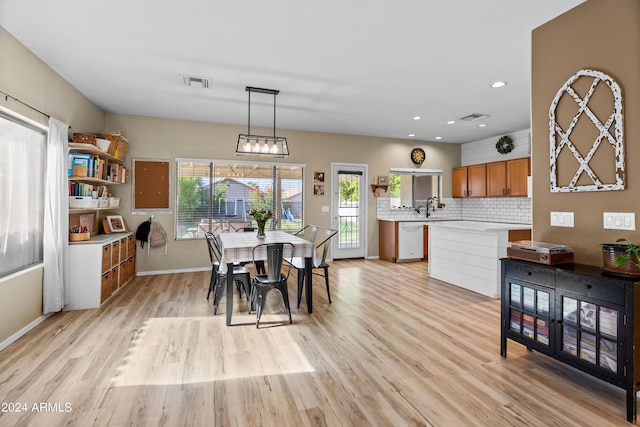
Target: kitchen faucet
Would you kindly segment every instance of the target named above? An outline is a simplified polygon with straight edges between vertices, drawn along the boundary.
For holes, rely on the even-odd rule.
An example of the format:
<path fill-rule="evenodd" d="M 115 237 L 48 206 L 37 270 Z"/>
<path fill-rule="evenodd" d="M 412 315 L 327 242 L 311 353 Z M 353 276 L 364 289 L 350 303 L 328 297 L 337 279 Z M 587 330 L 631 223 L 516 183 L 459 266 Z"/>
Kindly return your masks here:
<path fill-rule="evenodd" d="M 429 208 L 431 206 L 433 210 L 434 213 L 435 211 L 436 205 L 436 198 L 434 197 L 429 197 L 426 202 L 426 215 L 427 219 L 430 215 Z"/>

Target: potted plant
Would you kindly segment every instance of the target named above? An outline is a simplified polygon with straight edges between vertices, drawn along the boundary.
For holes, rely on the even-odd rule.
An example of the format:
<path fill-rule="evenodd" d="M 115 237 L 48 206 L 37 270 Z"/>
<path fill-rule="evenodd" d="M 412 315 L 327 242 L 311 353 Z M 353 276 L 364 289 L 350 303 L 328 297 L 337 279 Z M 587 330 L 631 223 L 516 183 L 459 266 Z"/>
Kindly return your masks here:
<path fill-rule="evenodd" d="M 620 238 L 613 244 L 602 244 L 604 265 L 603 269 L 608 272 L 619 275 L 636 277 L 640 275 L 640 247 L 630 242 L 625 238 Z"/>

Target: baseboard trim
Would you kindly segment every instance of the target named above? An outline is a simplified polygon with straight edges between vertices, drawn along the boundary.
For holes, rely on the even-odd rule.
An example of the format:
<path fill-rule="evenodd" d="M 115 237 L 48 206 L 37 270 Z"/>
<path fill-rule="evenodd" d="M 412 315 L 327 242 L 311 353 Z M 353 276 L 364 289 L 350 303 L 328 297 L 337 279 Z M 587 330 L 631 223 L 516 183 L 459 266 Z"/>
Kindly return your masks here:
<path fill-rule="evenodd" d="M 32 329 L 42 322 L 52 314 L 50 313 L 48 314 L 44 314 L 39 317 L 28 324 L 12 335 L 4 341 L 0 343 L 0 351 L 4 350 L 7 347 L 11 344 L 16 341 L 23 336 Z"/>
<path fill-rule="evenodd" d="M 136 272 L 136 276 L 149 276 L 154 275 L 169 274 L 184 273 L 193 272 L 210 271 L 212 267 L 202 267 L 200 268 L 179 269 L 163 270 L 149 271 L 139 272 L 141 271 Z"/>

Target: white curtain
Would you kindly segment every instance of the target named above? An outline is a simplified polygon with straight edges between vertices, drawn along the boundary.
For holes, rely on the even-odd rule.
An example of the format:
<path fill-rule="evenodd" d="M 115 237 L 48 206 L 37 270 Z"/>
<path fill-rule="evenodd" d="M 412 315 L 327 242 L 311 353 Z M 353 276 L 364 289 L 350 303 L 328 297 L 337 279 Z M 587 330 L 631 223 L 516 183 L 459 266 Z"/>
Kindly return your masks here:
<path fill-rule="evenodd" d="M 49 139 L 47 147 L 46 189 L 44 223 L 44 252 L 43 256 L 44 264 L 43 307 L 43 314 L 59 311 L 69 302 L 68 289 L 69 285 L 68 260 L 68 201 L 67 197 L 68 129 L 68 125 L 54 118 L 49 119 Z"/>

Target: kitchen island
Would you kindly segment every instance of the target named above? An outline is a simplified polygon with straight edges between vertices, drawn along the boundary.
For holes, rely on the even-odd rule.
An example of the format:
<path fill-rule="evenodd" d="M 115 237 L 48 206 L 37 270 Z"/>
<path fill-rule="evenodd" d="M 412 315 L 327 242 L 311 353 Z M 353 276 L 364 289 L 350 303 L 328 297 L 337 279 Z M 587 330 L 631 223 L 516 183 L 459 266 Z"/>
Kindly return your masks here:
<path fill-rule="evenodd" d="M 461 220 L 463 221 L 442 221 L 429 224 L 429 258 L 428 269 L 431 277 L 481 294 L 493 298 L 498 298 L 500 294 L 500 266 L 499 259 L 505 257 L 509 241 L 528 240 L 531 236 L 531 224 L 518 224 Z"/>

